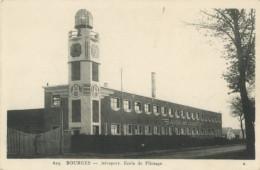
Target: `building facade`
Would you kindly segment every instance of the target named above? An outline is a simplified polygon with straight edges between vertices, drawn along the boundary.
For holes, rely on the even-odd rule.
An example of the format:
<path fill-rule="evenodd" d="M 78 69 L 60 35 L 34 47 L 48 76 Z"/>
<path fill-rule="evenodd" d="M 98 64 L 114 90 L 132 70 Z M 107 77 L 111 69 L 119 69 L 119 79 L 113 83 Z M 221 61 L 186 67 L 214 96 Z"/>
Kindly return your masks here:
<path fill-rule="evenodd" d="M 44 86 L 45 106 L 43 111 L 41 127 L 44 131 L 53 129 L 60 126 L 65 130 L 69 130 L 73 134 L 108 135 L 188 135 L 196 137 L 222 137 L 222 117 L 220 113 L 199 109 L 162 100 L 157 99 L 155 93 L 155 73 L 152 73 L 152 97 L 148 97 L 113 89 L 100 85 L 100 73 L 99 69 L 100 65 L 99 44 L 100 39 L 98 33 L 93 31 L 93 17 L 87 10 L 81 9 L 76 13 L 75 20 L 75 31 L 70 31 L 68 35 L 68 84 L 55 86 Z M 17 124 L 11 121 L 14 119 L 10 116 L 8 122 L 13 125 Z M 20 111 L 8 111 L 13 113 Z"/>

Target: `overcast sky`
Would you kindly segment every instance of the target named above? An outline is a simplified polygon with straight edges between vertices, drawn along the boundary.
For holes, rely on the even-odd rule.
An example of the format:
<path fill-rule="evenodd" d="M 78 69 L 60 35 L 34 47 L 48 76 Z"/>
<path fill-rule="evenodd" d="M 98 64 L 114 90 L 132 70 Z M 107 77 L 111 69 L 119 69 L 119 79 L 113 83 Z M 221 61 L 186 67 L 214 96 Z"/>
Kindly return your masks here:
<path fill-rule="evenodd" d="M 19 109 L 44 108 L 43 87 L 47 82 L 51 85 L 68 84 L 68 70 L 67 66 L 68 52 L 68 32 L 74 28 L 74 17 L 77 10 L 84 8 L 92 13 L 94 21 L 94 30 L 100 34 L 101 42 L 100 46 L 101 66 L 101 84 L 106 82 L 110 88 L 120 90 L 120 68 L 123 67 L 123 87 L 126 91 L 151 97 L 151 72 L 156 72 L 157 98 L 185 105 L 222 113 L 223 127 L 229 126 L 235 128 L 239 128 L 239 121 L 229 115 L 229 98 L 227 84 L 221 77 L 222 73 L 226 70 L 225 60 L 220 57 L 222 48 L 219 40 L 215 40 L 209 43 L 209 38 L 205 37 L 194 28 L 185 25 L 182 21 L 192 22 L 199 17 L 199 6 L 188 5 L 184 8 L 181 3 L 149 1 L 149 3 L 139 2 L 127 2 L 111 1 L 114 3 L 89 2 L 73 4 L 66 0 L 63 4 L 42 2 L 32 4 L 26 3 L 13 3 L 9 1 L 1 13 L 4 24 L 2 28 L 2 43 L 2 74 L 4 97 L 7 110 Z"/>

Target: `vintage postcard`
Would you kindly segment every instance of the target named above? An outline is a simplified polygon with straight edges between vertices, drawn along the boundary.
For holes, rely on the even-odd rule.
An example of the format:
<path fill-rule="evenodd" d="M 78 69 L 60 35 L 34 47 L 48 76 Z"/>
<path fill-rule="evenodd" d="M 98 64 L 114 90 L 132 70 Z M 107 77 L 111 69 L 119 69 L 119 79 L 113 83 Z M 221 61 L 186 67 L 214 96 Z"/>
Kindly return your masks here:
<path fill-rule="evenodd" d="M 259 53 L 256 43 L 259 39 L 259 25 L 257 21 L 260 1 L 231 1 L 227 2 L 209 1 L 120 1 L 58 1 L 2 0 L 0 8 L 1 23 L 0 32 L 1 37 L 0 45 L 1 135 L 1 152 L 0 169 L 6 170 L 25 169 L 175 169 L 259 169 L 258 127 L 257 88 L 259 81 L 256 76 L 259 71 L 256 60 Z"/>

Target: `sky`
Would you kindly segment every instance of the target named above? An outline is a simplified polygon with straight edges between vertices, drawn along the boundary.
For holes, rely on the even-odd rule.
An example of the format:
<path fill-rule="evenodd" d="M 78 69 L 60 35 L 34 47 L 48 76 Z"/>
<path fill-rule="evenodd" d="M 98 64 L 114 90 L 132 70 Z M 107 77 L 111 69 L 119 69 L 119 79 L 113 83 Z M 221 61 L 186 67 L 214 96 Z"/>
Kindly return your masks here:
<path fill-rule="evenodd" d="M 185 25 L 183 21 L 188 22 L 193 22 L 201 16 L 199 13 L 200 5 L 183 5 L 183 3 L 164 1 L 149 1 L 149 3 L 133 1 L 110 1 L 113 3 L 101 3 L 104 1 L 76 1 L 79 3 L 72 3 L 66 0 L 62 4 L 58 1 L 52 2 L 24 3 L 20 1 L 14 3 L 10 1 L 2 8 L 1 17 L 4 24 L 0 27 L 5 34 L 1 34 L 2 43 L 1 50 L 1 74 L 3 97 L 3 103 L 8 110 L 39 108 L 44 108 L 44 92 L 42 86 L 51 85 L 68 84 L 68 70 L 67 66 L 68 56 L 68 32 L 74 28 L 74 17 L 77 11 L 83 8 L 88 10 L 92 13 L 94 26 L 93 31 L 98 32 L 100 36 L 101 75 L 101 84 L 108 83 L 108 87 L 120 90 L 120 68 L 123 68 L 123 90 L 129 92 L 146 96 L 151 96 L 151 72 L 156 72 L 156 94 L 159 99 L 203 109 L 222 113 L 223 127 L 239 128 L 239 121 L 235 118 L 231 117 L 228 102 L 229 98 L 227 84 L 221 77 L 222 73 L 226 70 L 226 61 L 221 58 L 222 45 L 220 40 L 207 38 L 193 27 Z"/>

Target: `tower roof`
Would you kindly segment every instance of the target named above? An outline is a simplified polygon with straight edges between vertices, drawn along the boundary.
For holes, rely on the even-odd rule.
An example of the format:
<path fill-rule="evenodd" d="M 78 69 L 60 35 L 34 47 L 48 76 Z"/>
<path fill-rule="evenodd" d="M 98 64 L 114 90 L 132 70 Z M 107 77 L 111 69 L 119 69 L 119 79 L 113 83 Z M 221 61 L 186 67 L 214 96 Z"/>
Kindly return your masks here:
<path fill-rule="evenodd" d="M 85 9 L 82 9 L 78 10 L 75 16 L 75 28 L 78 29 L 83 28 L 87 28 L 92 29 L 93 27 L 93 18 L 90 12 Z"/>

